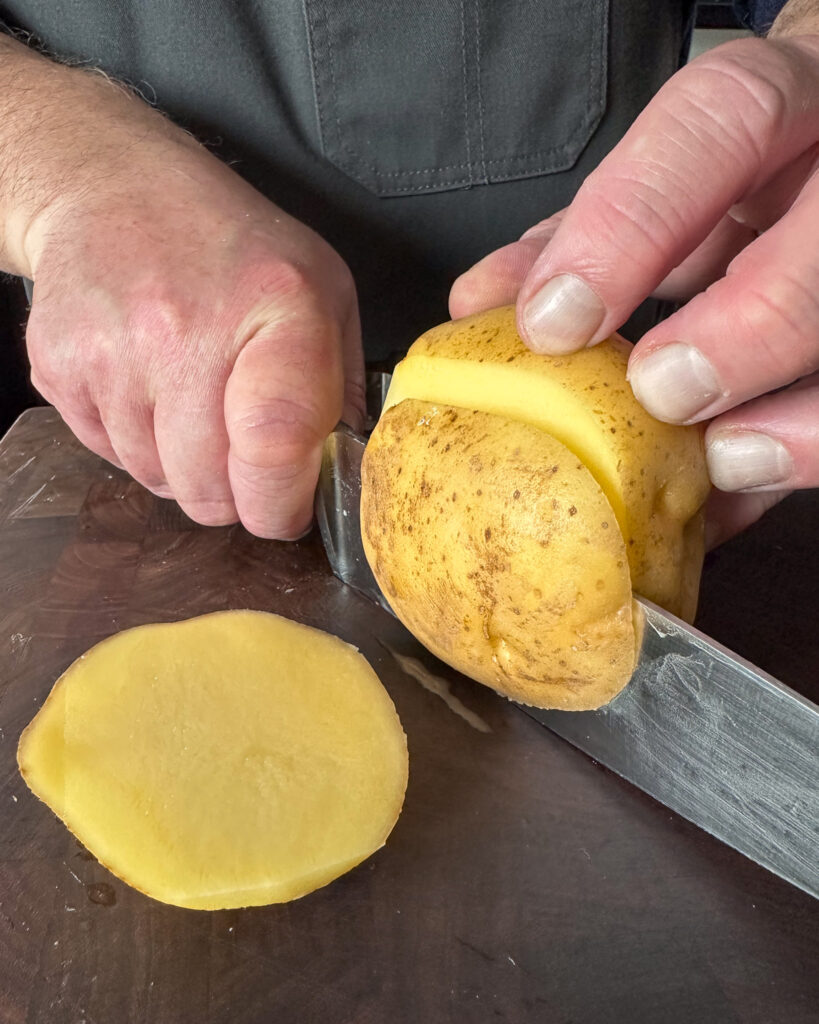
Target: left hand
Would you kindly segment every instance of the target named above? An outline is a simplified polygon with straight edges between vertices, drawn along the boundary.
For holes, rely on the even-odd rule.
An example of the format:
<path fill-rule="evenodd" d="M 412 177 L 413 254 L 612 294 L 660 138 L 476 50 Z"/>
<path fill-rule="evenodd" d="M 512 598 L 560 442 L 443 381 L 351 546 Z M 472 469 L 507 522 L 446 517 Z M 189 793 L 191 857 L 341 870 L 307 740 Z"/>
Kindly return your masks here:
<path fill-rule="evenodd" d="M 709 472 L 719 490 L 741 495 L 715 495 L 712 540 L 718 541 L 749 524 L 791 489 L 819 486 L 819 217 L 819 15 L 807 35 L 728 43 L 692 62 L 673 77 L 646 108 L 617 147 L 584 182 L 571 206 L 528 231 L 522 239 L 489 255 L 455 282 L 449 308 L 455 317 L 517 300 L 520 335 L 534 351 L 564 353 L 597 343 L 615 331 L 648 295 L 691 300 L 639 341 L 630 359 L 629 378 L 638 400 L 658 419 L 681 424 L 714 418 L 706 434 Z"/>

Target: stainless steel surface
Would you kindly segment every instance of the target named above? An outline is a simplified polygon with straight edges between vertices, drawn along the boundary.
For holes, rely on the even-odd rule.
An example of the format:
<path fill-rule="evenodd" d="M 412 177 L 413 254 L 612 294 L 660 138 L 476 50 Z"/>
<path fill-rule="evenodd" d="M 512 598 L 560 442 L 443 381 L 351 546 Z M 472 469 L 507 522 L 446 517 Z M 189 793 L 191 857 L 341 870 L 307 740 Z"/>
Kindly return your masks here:
<path fill-rule="evenodd" d="M 316 518 L 327 555 L 334 572 L 341 580 L 358 590 L 387 610 L 391 610 L 376 583 L 366 559 L 361 540 L 360 514 L 361 462 L 366 441 L 342 423 L 325 442 L 315 504 Z"/>
<path fill-rule="evenodd" d="M 646 623 L 638 667 L 628 686 L 605 708 L 592 712 L 560 712 L 523 708 L 532 717 L 695 824 L 775 873 L 819 898 L 819 707 L 691 627 L 640 598 Z M 330 565 L 338 577 L 390 611 L 365 559 L 360 532 L 360 466 L 366 440 L 343 426 L 327 440 L 317 496 L 317 514 Z"/>
<path fill-rule="evenodd" d="M 646 619 L 639 664 L 629 684 L 611 703 L 597 711 L 578 713 L 526 709 L 530 715 L 673 810 L 773 872 L 819 899 L 819 708 L 767 674 L 649 602 L 641 601 Z"/>

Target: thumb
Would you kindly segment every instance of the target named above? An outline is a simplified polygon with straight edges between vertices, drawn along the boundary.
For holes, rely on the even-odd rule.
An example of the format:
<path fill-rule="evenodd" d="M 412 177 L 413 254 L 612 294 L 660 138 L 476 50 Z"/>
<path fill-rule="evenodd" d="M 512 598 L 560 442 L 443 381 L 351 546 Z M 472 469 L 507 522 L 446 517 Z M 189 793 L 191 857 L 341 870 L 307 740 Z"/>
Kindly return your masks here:
<path fill-rule="evenodd" d="M 312 520 L 313 497 L 320 467 L 323 441 L 342 416 L 345 388 L 341 332 L 336 321 L 318 313 L 290 317 L 261 329 L 239 352 L 225 390 L 225 418 L 229 439 L 228 471 L 238 516 L 249 531 L 261 537 L 290 540 L 305 534 Z"/>

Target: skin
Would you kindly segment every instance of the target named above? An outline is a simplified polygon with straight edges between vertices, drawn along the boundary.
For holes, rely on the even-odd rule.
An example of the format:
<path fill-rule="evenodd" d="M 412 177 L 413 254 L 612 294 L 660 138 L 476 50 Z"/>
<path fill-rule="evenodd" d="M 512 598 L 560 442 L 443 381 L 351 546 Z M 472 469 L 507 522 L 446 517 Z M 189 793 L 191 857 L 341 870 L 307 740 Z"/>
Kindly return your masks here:
<path fill-rule="evenodd" d="M 34 386 L 57 408 L 81 441 L 161 496 L 174 498 L 194 520 L 212 525 L 241 521 L 254 534 L 288 540 L 309 529 L 322 442 L 340 418 L 357 425 L 363 410 L 362 361 L 355 290 L 347 266 L 323 240 L 268 201 L 180 129 L 103 75 L 54 65 L 10 39 L 0 38 L 0 133 L 26 140 L 24 160 L 13 145 L 0 146 L 0 268 L 35 280 L 27 337 Z"/>
<path fill-rule="evenodd" d="M 59 66 L 0 36 L 0 141 L 0 256 L 0 268 L 36 281 L 27 339 L 34 383 L 85 444 L 206 525 L 240 521 L 259 536 L 291 539 L 308 529 L 322 440 L 341 417 L 357 426 L 363 411 L 362 362 L 354 287 L 344 261 L 313 232 L 290 218 L 158 113 L 98 73 Z M 640 341 L 631 360 L 635 390 L 650 412 L 667 419 L 648 390 L 636 388 L 640 363 L 665 346 L 680 341 L 708 355 L 721 380 L 721 399 L 687 418 L 717 417 L 708 432 L 712 453 L 747 434 L 770 436 L 784 448 L 792 466 L 787 476 L 735 501 L 717 500 L 712 540 L 739 529 L 790 489 L 819 483 L 819 378 L 809 379 L 798 392 L 759 397 L 819 368 L 817 262 L 811 247 L 819 210 L 818 177 L 819 14 L 816 0 L 791 0 L 768 40 L 729 44 L 679 72 L 652 102 L 626 137 L 583 186 L 570 209 L 539 224 L 520 241 L 492 255 L 455 283 L 451 311 L 458 316 L 518 299 L 521 331 L 534 348 L 549 349 L 549 339 L 527 329 L 526 305 L 556 273 L 585 278 L 603 309 L 601 323 L 575 344 L 595 343 L 615 328 L 648 293 L 693 297 L 683 309 Z"/>
<path fill-rule="evenodd" d="M 652 294 L 686 302 L 677 312 L 637 341 L 628 370 L 638 400 L 658 418 L 671 422 L 711 421 L 707 434 L 710 474 L 724 491 L 739 490 L 740 494 L 716 493 L 709 539 L 713 544 L 748 524 L 792 489 L 819 486 L 819 255 L 816 248 L 819 210 L 819 4 L 816 0 L 791 0 L 765 40 L 751 39 L 725 44 L 681 69 L 659 92 L 620 143 L 583 184 L 571 206 L 528 230 L 522 239 L 487 256 L 454 284 L 449 305 L 454 318 L 516 300 L 520 333 L 534 351 L 568 352 L 600 341 L 624 322 L 639 303 Z M 664 390 L 647 364 L 660 352 L 681 342 L 706 358 L 717 384 L 714 394 L 680 399 L 680 374 Z M 583 306 L 584 330 L 566 333 L 555 319 L 538 315 L 537 295 L 559 274 L 583 281 L 591 291 L 592 305 Z M 749 441 L 771 438 L 779 457 L 773 475 L 769 464 L 758 470 L 746 453 Z"/>

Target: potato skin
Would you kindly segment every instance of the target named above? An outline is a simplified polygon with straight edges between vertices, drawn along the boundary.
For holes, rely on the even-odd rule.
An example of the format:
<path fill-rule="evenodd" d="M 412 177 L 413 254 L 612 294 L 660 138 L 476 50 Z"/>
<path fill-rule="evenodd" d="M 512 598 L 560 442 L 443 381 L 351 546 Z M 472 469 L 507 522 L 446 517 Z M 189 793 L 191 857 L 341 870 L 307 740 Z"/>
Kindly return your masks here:
<path fill-rule="evenodd" d="M 537 355 L 525 347 L 516 330 L 514 307 L 502 307 L 434 327 L 415 342 L 395 372 L 386 407 L 409 398 L 489 412 L 541 428 L 567 446 L 589 467 L 610 501 L 625 539 L 634 591 L 688 620 L 693 619 L 704 553 L 701 509 L 710 490 L 704 455 L 702 426 L 681 427 L 658 422 L 638 404 L 625 377 L 631 345 L 618 336 L 569 356 Z"/>
<path fill-rule="evenodd" d="M 384 413 L 369 442 L 362 467 L 362 532 L 366 554 L 381 588 L 401 621 L 436 655 L 460 671 L 515 700 L 535 706 L 578 710 L 596 708 L 608 702 L 630 679 L 636 660 L 631 583 L 625 544 L 609 502 L 587 468 L 568 449 L 540 429 L 486 413 L 406 399 Z"/>

